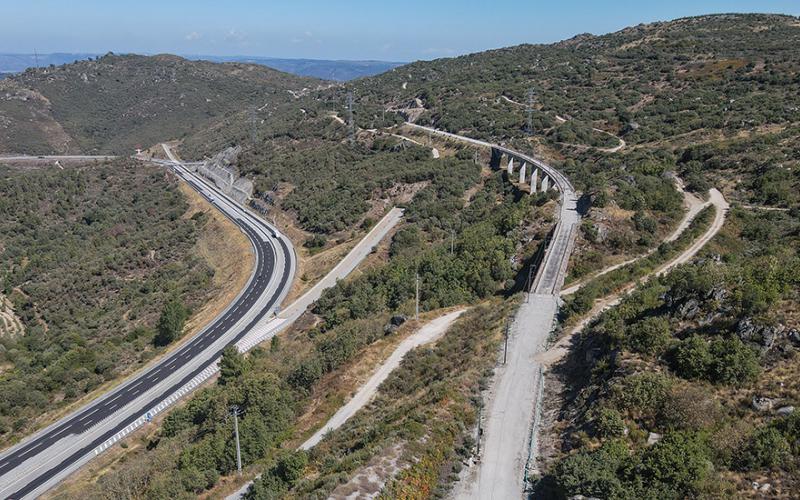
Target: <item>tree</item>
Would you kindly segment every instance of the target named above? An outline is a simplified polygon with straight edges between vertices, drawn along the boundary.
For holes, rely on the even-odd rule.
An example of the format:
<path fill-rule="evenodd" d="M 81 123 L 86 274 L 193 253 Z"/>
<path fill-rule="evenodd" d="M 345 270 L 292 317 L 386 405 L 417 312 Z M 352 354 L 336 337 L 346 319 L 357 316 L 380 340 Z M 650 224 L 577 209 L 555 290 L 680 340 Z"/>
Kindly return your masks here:
<path fill-rule="evenodd" d="M 238 379 L 248 371 L 250 365 L 248 360 L 240 353 L 235 345 L 229 345 L 223 350 L 220 365 L 220 374 L 219 385 L 225 385 L 231 381 Z"/>
<path fill-rule="evenodd" d="M 693 335 L 683 340 L 675 348 L 673 354 L 673 367 L 677 374 L 686 379 L 698 379 L 706 377 L 709 367 L 713 361 L 708 344 L 703 337 L 697 335 Z"/>
<path fill-rule="evenodd" d="M 694 487 L 705 479 L 712 467 L 709 456 L 709 449 L 698 434 L 689 432 L 672 432 L 644 453 L 637 471 L 645 481 L 658 490 L 663 491 L 662 485 L 678 493 L 677 497 L 690 497 Z"/>
<path fill-rule="evenodd" d="M 168 345 L 181 335 L 186 321 L 188 317 L 188 310 L 178 299 L 173 299 L 166 303 L 157 324 L 157 332 L 154 338 L 154 344 L 158 347 Z"/>
<path fill-rule="evenodd" d="M 758 362 L 758 356 L 753 348 L 745 344 L 737 337 L 731 337 L 727 339 L 716 339 L 711 343 L 710 352 L 714 361 L 711 367 L 710 375 L 714 382 L 740 386 L 753 382 L 758 376 L 760 372 L 760 366 Z"/>
<path fill-rule="evenodd" d="M 771 468 L 782 464 L 786 458 L 790 455 L 790 446 L 783 434 L 778 430 L 772 427 L 767 427 L 759 429 L 755 432 L 740 455 L 739 462 L 739 467 L 743 470 L 751 470 L 763 468 Z"/>

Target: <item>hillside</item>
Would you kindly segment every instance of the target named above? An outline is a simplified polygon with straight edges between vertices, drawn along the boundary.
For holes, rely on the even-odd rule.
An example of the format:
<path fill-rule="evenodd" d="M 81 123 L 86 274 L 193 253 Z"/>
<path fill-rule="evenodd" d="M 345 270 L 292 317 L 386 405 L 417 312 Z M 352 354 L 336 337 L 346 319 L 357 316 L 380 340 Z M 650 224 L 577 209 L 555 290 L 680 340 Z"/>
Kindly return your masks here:
<path fill-rule="evenodd" d="M 416 63 L 343 85 L 285 94 L 253 112 L 237 108 L 211 116 L 181 138 L 180 153 L 186 159 L 199 159 L 234 144 L 243 147 L 235 168 L 255 183 L 253 205 L 306 242 L 298 248 L 300 261 L 359 235 L 394 203 L 406 207 L 405 222 L 373 253 L 363 271 L 333 287 L 290 329 L 246 358 L 228 352 L 221 384 L 205 388 L 165 419 L 163 427 L 131 438 L 131 451 L 99 464 L 100 479 L 74 485 L 67 498 L 222 496 L 236 479 L 231 424 L 223 418 L 232 403 L 245 410 L 240 425 L 243 461 L 249 478 L 263 472 L 248 497 L 328 498 L 377 475 L 385 497 L 445 497 L 476 454 L 475 436 L 502 341 L 503 327 L 515 306 L 531 260 L 553 222 L 554 193 L 533 195 L 472 150 L 396 127 L 403 118 L 532 151 L 564 170 L 582 194 L 578 205 L 584 218 L 567 277 L 572 282 L 644 252 L 672 252 L 663 242 L 684 213 L 673 173 L 701 197 L 714 185 L 734 204 L 723 230 L 694 261 L 645 286 L 580 332 L 566 361 L 547 373 L 546 452 L 534 485 L 544 498 L 722 498 L 753 495 L 792 497 L 800 464 L 798 336 L 800 303 L 798 204 L 800 200 L 800 20 L 774 15 L 715 15 L 637 26 L 604 36 L 582 35 L 553 45 L 525 45 L 454 58 Z M 414 314 L 415 276 L 420 275 L 422 315 L 465 304 L 474 307 L 439 343 L 412 354 L 380 389 L 375 401 L 309 453 L 289 451 L 351 394 L 353 374 L 374 367 L 381 348 L 409 331 L 387 328 L 393 316 Z M 346 119 L 347 90 L 354 92 L 356 129 L 350 141 Z M 586 311 L 573 297 L 562 311 L 564 317 Z M 528 124 L 528 90 L 534 91 Z M 407 134 L 416 144 L 389 134 Z"/>
<path fill-rule="evenodd" d="M 186 58 L 205 60 L 216 62 L 238 62 L 250 64 L 258 64 L 296 75 L 311 77 L 334 81 L 346 81 L 378 74 L 402 65 L 403 63 L 396 62 L 365 60 L 366 61 L 350 60 L 295 59 L 247 56 L 215 56 L 195 55 Z"/>
<path fill-rule="evenodd" d="M 587 327 L 575 342 L 569 358 L 550 374 L 544 476 L 537 485 L 539 497 L 655 498 L 792 497 L 798 488 L 796 471 L 800 460 L 798 367 L 800 290 L 797 218 L 800 188 L 800 55 L 794 48 L 800 39 L 800 21 L 795 17 L 767 15 L 716 15 L 637 26 L 604 36 L 582 35 L 550 46 L 520 46 L 452 59 L 413 64 L 354 84 L 363 108 L 384 102 L 420 123 L 534 149 L 564 169 L 584 194 L 585 219 L 570 269 L 571 280 L 620 260 L 659 240 L 652 228 L 678 210 L 659 184 L 668 172 L 677 172 L 698 194 L 715 185 L 736 205 L 723 230 L 693 263 L 649 284 Z M 527 133 L 528 89 L 533 89 L 532 136 Z M 610 151 L 609 135 L 624 139 L 619 150 Z M 412 485 L 414 474 L 408 474 L 396 484 Z"/>
<path fill-rule="evenodd" d="M 241 273 L 228 270 L 224 261 L 233 257 L 247 279 L 248 246 L 242 254 L 233 244 L 243 237 L 235 231 L 228 244 L 217 241 L 223 232 L 217 219 L 180 190 L 178 182 L 156 167 L 139 165 L 127 159 L 103 165 L 49 169 L 0 167 L 0 288 L 3 317 L 19 323 L 15 331 L 0 327 L 0 442 L 4 445 L 41 426 L 56 412 L 137 368 L 164 350 L 154 343 L 159 316 L 167 303 L 175 302 L 208 320 L 208 306 L 220 308 L 240 289 L 230 290 L 226 281 L 242 284 Z"/>
<path fill-rule="evenodd" d="M 229 113 L 253 107 L 263 107 L 285 101 L 290 92 L 320 85 L 320 80 L 294 76 L 258 65 L 234 63 L 218 64 L 200 61 L 190 61 L 174 56 L 118 56 L 110 54 L 91 61 L 80 61 L 67 65 L 33 69 L 5 79 L 0 84 L 0 151 L 24 153 L 75 152 L 129 154 L 137 147 L 147 147 L 161 141 L 179 138 Z"/>

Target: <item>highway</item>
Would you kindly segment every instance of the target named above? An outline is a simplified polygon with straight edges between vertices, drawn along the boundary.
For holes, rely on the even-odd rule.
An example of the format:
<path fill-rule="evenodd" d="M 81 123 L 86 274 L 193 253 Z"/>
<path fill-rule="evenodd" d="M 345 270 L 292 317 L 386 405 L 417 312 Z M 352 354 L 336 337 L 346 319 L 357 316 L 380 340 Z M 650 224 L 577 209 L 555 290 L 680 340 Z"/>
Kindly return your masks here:
<path fill-rule="evenodd" d="M 210 184 L 184 167 L 179 161 L 172 161 L 169 167 L 224 214 L 246 234 L 253 247 L 256 265 L 246 286 L 232 303 L 210 324 L 170 353 L 107 393 L 0 454 L 0 498 L 32 498 L 38 496 L 105 449 L 104 444 L 110 440 L 114 442 L 121 431 L 133 428 L 163 409 L 165 399 L 175 394 L 186 395 L 185 388 L 215 365 L 224 347 L 243 339 L 259 322 L 271 316 L 290 288 L 296 266 L 294 251 L 289 240 L 274 228 L 226 196 Z"/>

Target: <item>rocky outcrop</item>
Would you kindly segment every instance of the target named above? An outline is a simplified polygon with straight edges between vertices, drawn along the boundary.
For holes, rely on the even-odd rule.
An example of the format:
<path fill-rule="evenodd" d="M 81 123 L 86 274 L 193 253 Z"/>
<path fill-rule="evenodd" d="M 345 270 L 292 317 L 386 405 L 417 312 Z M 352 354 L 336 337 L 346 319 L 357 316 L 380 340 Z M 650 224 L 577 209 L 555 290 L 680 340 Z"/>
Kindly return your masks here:
<path fill-rule="evenodd" d="M 247 200 L 252 197 L 254 187 L 252 181 L 239 176 L 238 170 L 236 167 L 236 162 L 241 151 L 241 146 L 227 148 L 205 161 L 205 163 L 197 168 L 197 172 L 209 179 L 213 181 L 218 188 L 241 203 L 246 203 Z"/>
<path fill-rule="evenodd" d="M 407 318 L 405 315 L 395 315 L 391 317 L 389 324 L 388 322 L 384 327 L 384 334 L 388 335 L 395 332 L 402 324 L 406 322 Z"/>
<path fill-rule="evenodd" d="M 752 400 L 751 404 L 754 410 L 761 412 L 765 412 L 770 411 L 776 406 L 779 400 L 774 398 L 770 398 L 761 396 L 754 396 Z"/>
<path fill-rule="evenodd" d="M 766 352 L 773 347 L 778 339 L 783 336 L 785 330 L 785 326 L 779 324 L 773 325 L 768 325 L 760 324 L 748 317 L 739 321 L 736 328 L 736 334 L 742 341 L 752 343 L 758 345 L 762 352 Z"/>

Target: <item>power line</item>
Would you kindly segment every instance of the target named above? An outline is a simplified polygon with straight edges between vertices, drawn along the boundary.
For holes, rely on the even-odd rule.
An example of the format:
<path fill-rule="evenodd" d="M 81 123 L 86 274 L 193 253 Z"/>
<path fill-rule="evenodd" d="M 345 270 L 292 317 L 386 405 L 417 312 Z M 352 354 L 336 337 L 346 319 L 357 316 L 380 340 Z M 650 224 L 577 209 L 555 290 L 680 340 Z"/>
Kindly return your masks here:
<path fill-rule="evenodd" d="M 529 135 L 533 135 L 533 112 L 535 96 L 535 92 L 533 88 L 529 88 L 527 95 L 527 107 L 526 111 L 527 113 L 527 131 Z"/>
<path fill-rule="evenodd" d="M 415 320 L 419 320 L 419 309 L 420 281 L 418 271 L 415 275 L 415 286 L 416 290 L 415 297 Z"/>
<path fill-rule="evenodd" d="M 347 96 L 348 119 L 349 139 L 350 143 L 353 144 L 355 143 L 355 124 L 353 114 L 353 95 L 352 91 L 348 91 Z"/>

